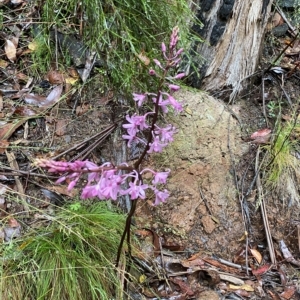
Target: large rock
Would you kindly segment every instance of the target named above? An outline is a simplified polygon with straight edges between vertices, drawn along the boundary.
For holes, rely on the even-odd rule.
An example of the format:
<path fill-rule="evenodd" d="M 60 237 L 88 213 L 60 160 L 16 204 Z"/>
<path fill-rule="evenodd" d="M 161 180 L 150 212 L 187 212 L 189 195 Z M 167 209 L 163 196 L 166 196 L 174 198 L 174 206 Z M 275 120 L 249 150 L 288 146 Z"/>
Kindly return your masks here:
<path fill-rule="evenodd" d="M 177 100 L 183 100 L 186 105 L 184 116 L 177 118 L 179 131 L 174 142 L 159 159 L 159 163 L 163 163 L 166 167 L 170 167 L 172 176 L 168 185 L 171 195 L 166 204 L 157 208 L 158 218 L 188 234 L 191 244 L 197 247 L 206 244 L 213 249 L 216 245 L 221 243 L 223 247 L 229 249 L 228 244 L 232 240 L 243 234 L 243 226 L 241 221 L 240 208 L 232 172 L 232 162 L 230 152 L 231 150 L 233 160 L 238 161 L 246 144 L 242 143 L 239 125 L 222 103 L 202 92 L 185 90 L 175 94 Z"/>

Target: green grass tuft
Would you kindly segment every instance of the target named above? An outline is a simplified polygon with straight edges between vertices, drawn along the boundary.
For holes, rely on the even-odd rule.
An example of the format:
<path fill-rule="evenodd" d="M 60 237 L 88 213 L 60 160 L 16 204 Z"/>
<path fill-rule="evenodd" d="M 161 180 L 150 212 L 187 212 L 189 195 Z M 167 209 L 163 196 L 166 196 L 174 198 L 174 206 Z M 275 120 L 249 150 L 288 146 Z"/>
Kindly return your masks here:
<path fill-rule="evenodd" d="M 53 217 L 51 223 L 47 228 L 43 228 L 29 234 L 23 241 L 13 242 L 14 251 L 9 251 L 18 254 L 14 257 L 9 256 L 7 248 L 3 256 L 1 283 L 2 291 L 1 299 L 64 299 L 85 300 L 112 299 L 121 287 L 113 264 L 116 255 L 121 233 L 124 228 L 125 216 L 109 210 L 106 203 L 100 202 L 89 206 L 79 205 L 61 211 L 57 216 Z"/>
<path fill-rule="evenodd" d="M 105 0 L 88 0 L 84 1 L 72 0 L 67 1 L 61 0 L 52 1 L 46 1 L 42 7 L 41 19 L 45 31 L 49 33 L 54 27 L 65 34 L 74 34 L 84 41 L 85 46 L 97 52 L 100 58 L 106 62 L 107 80 L 109 84 L 120 92 L 131 93 L 133 88 L 143 90 L 149 88 L 148 80 L 145 76 L 144 64 L 139 60 L 138 55 L 144 53 L 149 59 L 160 58 L 161 41 L 168 42 L 172 28 L 176 25 L 180 27 L 181 46 L 188 49 L 193 40 L 202 40 L 190 32 L 191 24 L 198 23 L 186 0 L 161 1 L 151 0 Z M 53 51 L 47 57 L 53 57 L 54 50 L 52 42 L 52 50 L 48 47 L 48 51 Z"/>
<path fill-rule="evenodd" d="M 269 173 L 268 180 L 270 184 L 275 186 L 283 175 L 286 170 L 290 168 L 294 169 L 297 164 L 297 160 L 293 154 L 297 141 L 291 139 L 293 129 L 296 130 L 299 125 L 295 127 L 292 123 L 288 123 L 283 126 L 281 125 L 278 126 L 277 131 L 275 135 L 276 137 L 271 147 L 267 147 L 270 153 L 270 157 L 271 161 Z"/>
<path fill-rule="evenodd" d="M 270 145 L 263 147 L 267 150 L 266 171 L 266 178 L 265 182 L 267 187 L 276 192 L 280 196 L 282 201 L 288 200 L 289 204 L 295 203 L 300 204 L 300 196 L 298 190 L 300 175 L 300 167 L 299 152 L 298 142 L 300 131 L 300 124 L 298 123 L 288 122 L 282 125 L 279 121 L 276 127 L 276 131 L 274 139 Z"/>

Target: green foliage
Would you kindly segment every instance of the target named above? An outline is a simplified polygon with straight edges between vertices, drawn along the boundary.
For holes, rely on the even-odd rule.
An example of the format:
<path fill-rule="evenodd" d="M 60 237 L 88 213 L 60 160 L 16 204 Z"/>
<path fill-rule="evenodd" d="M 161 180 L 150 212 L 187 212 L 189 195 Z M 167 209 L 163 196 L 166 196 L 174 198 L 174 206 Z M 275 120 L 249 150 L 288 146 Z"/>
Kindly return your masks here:
<path fill-rule="evenodd" d="M 267 105 L 268 115 L 272 118 L 276 118 L 281 110 L 281 104 L 283 103 L 276 101 L 270 101 Z"/>
<path fill-rule="evenodd" d="M 286 178 L 289 173 L 293 170 L 297 169 L 299 164 L 298 160 L 294 155 L 296 148 L 297 144 L 297 140 L 292 138 L 295 133 L 300 130 L 300 125 L 296 123 L 296 125 L 291 122 L 289 122 L 283 125 L 281 124 L 277 124 L 277 128 L 274 141 L 272 142 L 270 146 L 264 147 L 268 150 L 269 158 L 268 162 L 269 167 L 268 174 L 268 183 L 274 188 L 278 187 Z"/>
<path fill-rule="evenodd" d="M 106 78 L 112 86 L 123 92 L 132 92 L 133 85 L 136 88 L 145 89 L 147 85 L 147 80 L 143 77 L 145 73 L 144 65 L 137 56 L 143 54 L 150 58 L 156 57 L 159 52 L 161 42 L 169 38 L 172 29 L 175 25 L 179 25 L 182 46 L 185 47 L 193 40 L 200 39 L 195 36 L 190 34 L 190 24 L 197 22 L 188 5 L 187 1 L 183 0 L 164 1 L 150 0 L 108 0 L 104 1 L 100 0 L 88 0 L 84 1 L 72 0 L 67 1 L 63 0 L 54 0 L 52 1 L 45 1 L 43 6 L 42 21 L 49 32 L 54 26 L 61 32 L 67 34 L 71 33 L 76 35 L 81 34 L 86 46 L 93 50 L 97 51 L 101 59 L 106 61 L 109 78 Z"/>
<path fill-rule="evenodd" d="M 51 46 L 49 37 L 44 33 L 39 33 L 35 38 L 33 43 L 35 48 L 31 55 L 32 59 L 32 65 L 30 65 L 30 68 L 32 72 L 38 75 L 45 73 L 49 71 L 51 62 L 53 58 L 53 50 Z"/>
<path fill-rule="evenodd" d="M 3 12 L 4 11 L 0 10 L 0 30 L 2 30 L 3 26 L 3 20 L 4 20 L 3 16 Z"/>
<path fill-rule="evenodd" d="M 278 4 L 282 9 L 283 7 L 284 13 L 285 13 L 287 18 L 291 21 L 292 25 L 299 28 L 300 16 L 300 1 L 298 0 L 292 0 L 294 1 L 286 0 L 280 0 L 275 4 Z"/>
<path fill-rule="evenodd" d="M 121 234 L 125 221 L 124 215 L 108 210 L 107 203 L 99 202 L 88 206 L 72 204 L 69 209 L 63 210 L 55 217 L 50 217 L 52 223 L 46 228 L 41 228 L 34 232 L 29 233 L 25 239 L 6 246 L 6 251 L 2 251 L 2 265 L 1 288 L 2 292 L 1 299 L 61 299 L 88 299 L 112 299 L 121 287 L 116 274 L 114 263 Z M 18 254 L 13 257 L 12 253 Z"/>

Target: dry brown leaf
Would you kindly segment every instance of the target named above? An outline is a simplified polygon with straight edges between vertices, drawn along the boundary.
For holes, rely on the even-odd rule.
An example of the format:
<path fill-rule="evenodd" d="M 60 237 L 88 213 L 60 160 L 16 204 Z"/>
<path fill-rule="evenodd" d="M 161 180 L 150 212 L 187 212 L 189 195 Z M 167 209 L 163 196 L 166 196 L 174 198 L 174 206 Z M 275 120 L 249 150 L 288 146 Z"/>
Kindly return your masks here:
<path fill-rule="evenodd" d="M 78 78 L 68 77 L 66 77 L 65 80 L 65 82 L 71 84 L 69 85 L 74 85 L 78 80 Z"/>
<path fill-rule="evenodd" d="M 24 98 L 24 100 L 27 104 L 36 105 L 40 107 L 47 107 L 55 104 L 60 98 L 62 91 L 63 87 L 64 86 L 60 85 L 54 88 L 47 97 L 42 96 L 33 94 L 26 94 Z"/>
<path fill-rule="evenodd" d="M 249 292 L 253 292 L 254 290 L 254 288 L 247 284 L 246 284 L 239 286 L 234 285 L 230 284 L 229 283 L 229 288 L 233 290 L 238 290 L 242 289 L 247 291 Z"/>
<path fill-rule="evenodd" d="M 16 74 L 16 78 L 25 82 L 28 81 L 28 76 L 25 74 L 20 72 Z"/>
<path fill-rule="evenodd" d="M 6 68 L 7 67 L 9 63 L 5 60 L 0 59 L 0 68 Z"/>
<path fill-rule="evenodd" d="M 20 225 L 15 218 L 9 218 L 8 222 L 8 226 L 13 228 L 20 227 Z"/>
<path fill-rule="evenodd" d="M 259 137 L 263 137 L 266 136 L 271 133 L 271 129 L 265 128 L 260 130 L 259 130 L 255 132 L 251 135 L 251 139 L 255 139 Z"/>
<path fill-rule="evenodd" d="M 2 7 L 4 5 L 8 4 L 10 1 L 11 0 L 0 0 L 0 7 Z"/>
<path fill-rule="evenodd" d="M 81 105 L 76 107 L 76 115 L 79 116 L 83 115 L 85 113 L 89 110 L 89 105 L 85 104 L 83 104 Z"/>
<path fill-rule="evenodd" d="M 136 231 L 135 229 L 135 233 L 139 238 L 146 239 L 144 238 L 150 236 L 152 237 L 153 235 L 151 231 L 146 229 L 137 229 Z"/>
<path fill-rule="evenodd" d="M 256 271 L 252 266 L 252 271 L 253 275 L 257 277 L 257 276 L 261 276 L 267 272 L 270 269 L 271 265 L 269 264 L 265 264 L 267 265 L 264 265 L 256 269 Z"/>
<path fill-rule="evenodd" d="M 253 256 L 257 261 L 259 264 L 262 262 L 262 256 L 259 251 L 258 251 L 255 249 L 250 249 L 250 251 Z"/>
<path fill-rule="evenodd" d="M 26 212 L 27 216 L 28 215 L 29 207 L 27 202 L 27 198 L 24 191 L 23 185 L 20 179 L 19 180 L 19 176 L 14 176 L 15 183 L 16 185 L 16 189 L 19 195 L 19 196 L 22 200 L 23 207 Z M 6 149 L 5 153 L 10 165 L 11 169 L 15 170 L 19 170 L 19 166 L 15 156 L 13 152 L 8 152 Z"/>
<path fill-rule="evenodd" d="M 229 275 L 220 273 L 219 276 L 221 280 L 226 281 L 230 283 L 235 285 L 240 286 L 246 283 L 241 279 L 234 276 Z"/>
<path fill-rule="evenodd" d="M 35 41 L 33 41 L 28 44 L 28 49 L 32 51 L 35 51 L 38 47 L 38 43 Z"/>
<path fill-rule="evenodd" d="M 178 277 L 174 277 L 169 279 L 170 281 L 176 284 L 180 287 L 182 293 L 186 294 L 184 295 L 193 296 L 194 294 L 194 293 L 190 286 L 189 285 L 189 284 L 183 281 L 182 278 Z"/>
<path fill-rule="evenodd" d="M 23 50 L 22 48 L 21 52 L 19 51 L 17 52 L 17 56 L 23 56 L 31 53 L 33 51 L 29 49 L 27 49 Z"/>
<path fill-rule="evenodd" d="M 54 70 L 52 70 L 48 72 L 46 76 L 48 81 L 52 84 L 60 84 L 64 83 L 64 78 L 63 74 L 58 71 Z"/>
<path fill-rule="evenodd" d="M 5 152 L 5 151 L 9 145 L 10 143 L 6 140 L 0 140 L 0 154 L 4 154 Z"/>
<path fill-rule="evenodd" d="M 138 57 L 147 67 L 150 63 L 150 58 L 147 57 L 143 51 L 139 54 L 138 53 Z"/>
<path fill-rule="evenodd" d="M 235 290 L 235 291 L 234 293 L 242 297 L 245 297 L 241 299 L 248 298 L 250 298 L 251 294 L 245 290 L 239 289 L 240 290 Z"/>
<path fill-rule="evenodd" d="M 74 188 L 73 189 L 69 191 L 68 188 L 69 187 L 64 185 L 61 185 L 57 186 L 46 186 L 46 188 L 57 193 L 58 194 L 64 195 L 69 197 L 73 198 L 78 195 L 78 189 Z"/>
<path fill-rule="evenodd" d="M 59 119 L 61 120 L 57 120 L 56 125 L 56 132 L 55 130 L 56 135 L 61 136 L 63 136 L 65 134 L 67 123 L 65 119 Z"/>
<path fill-rule="evenodd" d="M 276 12 L 273 17 L 272 20 L 272 28 L 276 27 L 284 23 L 284 21 L 280 14 L 277 12 Z"/>
<path fill-rule="evenodd" d="M 283 298 L 288 300 L 292 298 L 294 295 L 296 291 L 296 286 L 286 286 L 284 290 L 284 291 L 279 295 Z"/>
<path fill-rule="evenodd" d="M 14 45 L 16 49 L 18 46 L 19 38 L 15 36 L 14 36 L 10 38 L 10 40 Z"/>
<path fill-rule="evenodd" d="M 182 266 L 186 267 L 187 268 L 191 268 L 197 266 L 202 266 L 202 268 L 205 264 L 205 262 L 199 257 L 200 258 L 196 258 L 193 260 L 189 260 L 191 259 L 181 261 Z"/>
<path fill-rule="evenodd" d="M 63 86 L 61 85 L 59 85 L 53 89 L 47 97 L 44 103 L 43 102 L 43 106 L 50 106 L 55 104 L 60 98 L 63 88 Z"/>
<path fill-rule="evenodd" d="M 25 103 L 32 105 L 42 106 L 42 104 L 46 99 L 46 97 L 29 93 L 30 94 L 26 94 L 24 98 Z"/>
<path fill-rule="evenodd" d="M 76 69 L 74 68 L 68 68 L 68 72 L 70 76 L 74 78 L 79 79 L 80 77 Z"/>
<path fill-rule="evenodd" d="M 18 127 L 25 123 L 28 119 L 29 118 L 25 118 L 18 121 L 14 123 L 8 123 L 4 125 L 0 126 L 0 140 L 5 140 L 9 138 L 15 131 Z"/>
<path fill-rule="evenodd" d="M 13 62 L 16 60 L 16 47 L 12 41 L 7 39 L 5 41 L 5 47 L 4 45 L 5 51 L 5 53 L 8 59 Z"/>
<path fill-rule="evenodd" d="M 14 116 L 37 116 L 39 112 L 38 111 L 33 109 L 32 107 L 23 106 L 20 106 L 16 107 L 16 108 L 14 112 Z"/>

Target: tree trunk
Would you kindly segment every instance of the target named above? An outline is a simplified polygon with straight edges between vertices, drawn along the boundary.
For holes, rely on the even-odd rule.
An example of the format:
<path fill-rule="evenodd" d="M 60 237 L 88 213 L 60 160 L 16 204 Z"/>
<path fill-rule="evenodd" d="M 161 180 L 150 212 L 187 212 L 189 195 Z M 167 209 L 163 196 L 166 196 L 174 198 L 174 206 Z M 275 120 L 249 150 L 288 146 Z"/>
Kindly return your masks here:
<path fill-rule="evenodd" d="M 209 91 L 230 90 L 230 99 L 242 89 L 243 80 L 255 72 L 259 61 L 262 43 L 270 13 L 272 2 L 274 0 L 200 0 L 200 9 L 198 12 L 198 17 L 204 25 L 201 29 L 200 26 L 194 26 L 193 30 L 199 33 L 207 42 L 195 46 L 194 50 L 201 55 L 204 59 L 200 64 L 199 72 L 201 76 L 192 75 L 192 85 L 195 87 L 201 87 Z"/>

